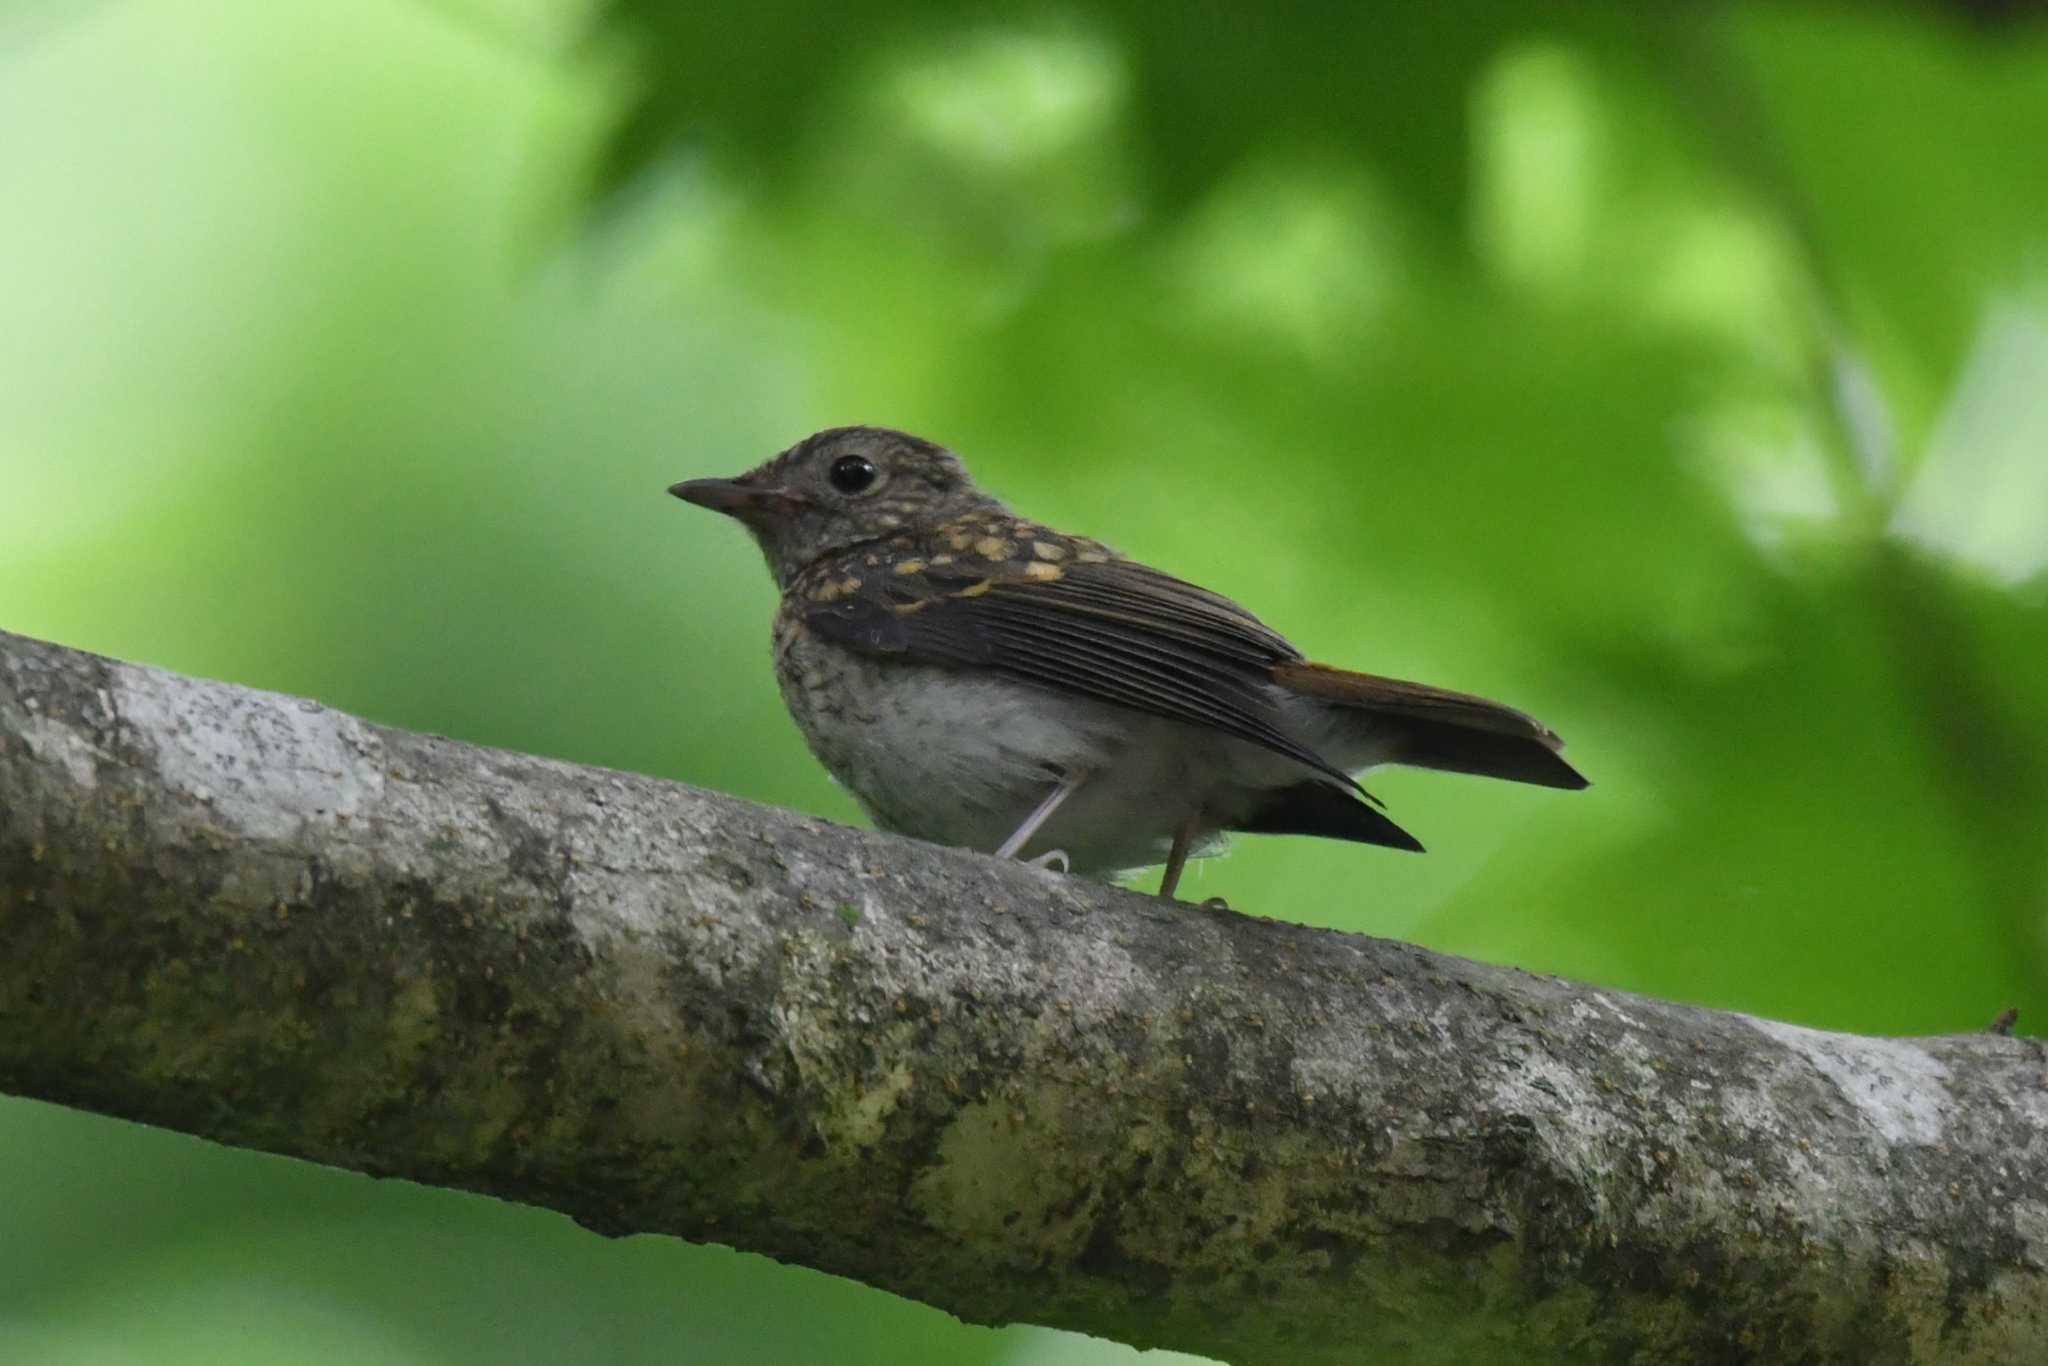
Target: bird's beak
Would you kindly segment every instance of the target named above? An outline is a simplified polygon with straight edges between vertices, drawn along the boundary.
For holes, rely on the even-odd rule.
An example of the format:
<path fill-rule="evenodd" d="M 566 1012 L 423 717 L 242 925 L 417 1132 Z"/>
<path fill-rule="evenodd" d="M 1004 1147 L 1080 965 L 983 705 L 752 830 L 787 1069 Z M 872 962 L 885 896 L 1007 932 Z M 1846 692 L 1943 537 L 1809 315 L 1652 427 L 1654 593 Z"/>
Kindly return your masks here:
<path fill-rule="evenodd" d="M 709 478 L 683 481 L 668 487 L 669 494 L 695 505 L 745 520 L 764 511 L 781 508 L 791 501 L 786 491 L 778 488 L 763 488 L 732 479 Z"/>

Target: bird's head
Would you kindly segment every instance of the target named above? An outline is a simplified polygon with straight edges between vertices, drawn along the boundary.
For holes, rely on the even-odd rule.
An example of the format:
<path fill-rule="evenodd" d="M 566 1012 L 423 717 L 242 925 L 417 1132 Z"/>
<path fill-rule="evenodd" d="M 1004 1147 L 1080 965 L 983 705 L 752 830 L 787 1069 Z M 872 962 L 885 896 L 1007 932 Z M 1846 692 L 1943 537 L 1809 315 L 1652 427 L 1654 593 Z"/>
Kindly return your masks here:
<path fill-rule="evenodd" d="M 854 425 L 821 430 L 750 471 L 732 478 L 686 480 L 668 489 L 677 498 L 732 516 L 746 526 L 762 549 L 779 584 L 787 585 L 800 571 L 824 557 L 901 532 L 938 525 L 970 512 L 1001 506 L 975 485 L 956 456 L 941 446 L 897 430 Z"/>

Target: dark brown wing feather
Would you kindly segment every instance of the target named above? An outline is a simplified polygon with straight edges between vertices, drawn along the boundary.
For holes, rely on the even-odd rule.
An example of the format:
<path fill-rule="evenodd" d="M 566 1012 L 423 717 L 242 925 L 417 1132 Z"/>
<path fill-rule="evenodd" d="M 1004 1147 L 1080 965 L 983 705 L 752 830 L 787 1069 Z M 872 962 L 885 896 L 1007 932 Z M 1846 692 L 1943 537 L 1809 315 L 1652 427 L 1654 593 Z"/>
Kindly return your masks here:
<path fill-rule="evenodd" d="M 825 571 L 817 584 L 796 585 L 810 600 L 803 610 L 805 625 L 822 637 L 866 652 L 898 655 L 932 664 L 977 667 L 1232 735 L 1297 761 L 1349 789 L 1351 778 L 1279 728 L 1268 689 L 1274 665 L 1300 658 L 1289 642 L 1229 600 L 1126 559 L 1079 560 L 1070 552 L 1061 559 L 985 562 L 968 555 L 939 566 L 916 560 L 906 573 L 893 564 L 859 572 Z M 1028 543 L 1028 535 L 1009 537 L 1010 544 Z"/>
<path fill-rule="evenodd" d="M 1274 681 L 1293 691 L 1371 713 L 1379 720 L 1395 722 L 1396 748 L 1389 761 L 1414 766 L 1474 774 L 1567 789 L 1585 788 L 1589 782 L 1561 757 L 1562 742 L 1551 730 L 1519 710 L 1480 697 L 1379 676 L 1350 672 L 1301 660 L 1278 663 L 1271 673 Z"/>

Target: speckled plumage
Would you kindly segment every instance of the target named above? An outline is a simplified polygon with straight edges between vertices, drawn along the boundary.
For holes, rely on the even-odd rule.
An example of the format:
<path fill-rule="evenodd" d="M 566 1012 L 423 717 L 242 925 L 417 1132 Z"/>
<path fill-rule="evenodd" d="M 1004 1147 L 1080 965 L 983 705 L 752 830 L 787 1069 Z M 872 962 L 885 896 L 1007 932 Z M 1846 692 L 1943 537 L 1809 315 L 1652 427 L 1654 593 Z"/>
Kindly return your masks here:
<path fill-rule="evenodd" d="M 774 631 L 776 672 L 785 701 L 814 752 L 883 828 L 962 847 L 1059 852 L 1077 874 L 1108 875 L 1165 860 L 1169 895 L 1186 856 L 1214 849 L 1228 830 L 1315 834 L 1414 849 L 1421 847 L 1370 804 L 1349 775 L 1381 762 L 1404 762 L 1564 787 L 1584 786 L 1550 732 L 1518 711 L 1467 695 L 1310 664 L 1283 638 L 1233 602 L 1119 555 L 1100 543 L 1020 518 L 975 486 L 955 456 L 930 442 L 886 429 L 854 427 L 822 431 L 738 479 L 688 481 L 671 492 L 739 518 L 755 536 L 783 593 Z M 1056 807 L 1034 831 L 1026 823 L 1042 802 Z"/>

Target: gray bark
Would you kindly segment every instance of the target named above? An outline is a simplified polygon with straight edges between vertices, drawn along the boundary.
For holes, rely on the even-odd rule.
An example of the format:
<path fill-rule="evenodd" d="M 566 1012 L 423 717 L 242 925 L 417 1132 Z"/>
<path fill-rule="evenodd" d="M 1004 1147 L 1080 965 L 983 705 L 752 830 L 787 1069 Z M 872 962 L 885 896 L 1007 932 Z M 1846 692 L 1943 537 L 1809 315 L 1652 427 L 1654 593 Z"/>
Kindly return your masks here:
<path fill-rule="evenodd" d="M 1581 986 L 1385 942 L 1182 905 L 806 818 L 677 785 L 381 728 L 305 701 L 185 678 L 0 634 L 0 1088 L 273 1152 L 548 1206 L 605 1233 L 654 1232 L 729 1244 L 858 1279 L 984 1323 L 1036 1322 L 1245 1362 L 2042 1362 L 2048 1355 L 2048 1096 L 2037 1045 L 1988 1033 L 1907 1041 L 1837 1035 Z"/>

